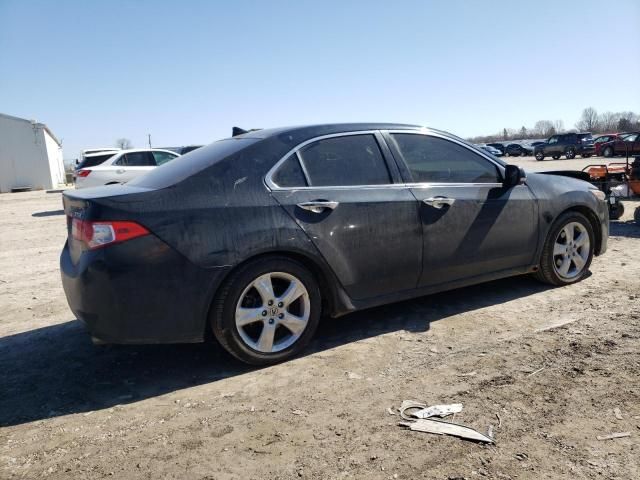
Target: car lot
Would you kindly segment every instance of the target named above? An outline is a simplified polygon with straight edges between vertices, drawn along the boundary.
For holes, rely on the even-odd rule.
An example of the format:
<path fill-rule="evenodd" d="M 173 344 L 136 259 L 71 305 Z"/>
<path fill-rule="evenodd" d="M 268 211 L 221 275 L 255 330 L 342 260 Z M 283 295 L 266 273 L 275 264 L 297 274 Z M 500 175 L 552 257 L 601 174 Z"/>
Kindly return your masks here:
<path fill-rule="evenodd" d="M 637 478 L 639 473 L 640 403 L 640 311 L 640 227 L 630 221 L 632 208 L 612 227 L 608 253 L 594 260 L 591 277 L 576 285 L 553 289 L 526 278 L 509 279 L 374 309 L 323 322 L 306 356 L 272 367 L 256 370 L 237 363 L 215 345 L 123 347 L 95 347 L 68 309 L 60 283 L 58 256 L 67 233 L 59 193 L 34 192 L 0 195 L 0 359 L 0 476 L 4 478 L 155 478 L 160 470 L 165 478 L 525 478 Z M 493 424 L 497 445 L 486 447 L 456 439 L 404 431 L 386 409 L 411 397 L 431 404 L 461 402 L 466 410 L 455 419 L 483 431 Z M 507 159 L 531 171 L 565 168 L 603 161 L 595 158 L 538 162 L 532 157 Z M 630 437 L 598 442 L 596 436 L 629 431 Z M 612 409 L 619 408 L 622 420 L 617 419 Z"/>

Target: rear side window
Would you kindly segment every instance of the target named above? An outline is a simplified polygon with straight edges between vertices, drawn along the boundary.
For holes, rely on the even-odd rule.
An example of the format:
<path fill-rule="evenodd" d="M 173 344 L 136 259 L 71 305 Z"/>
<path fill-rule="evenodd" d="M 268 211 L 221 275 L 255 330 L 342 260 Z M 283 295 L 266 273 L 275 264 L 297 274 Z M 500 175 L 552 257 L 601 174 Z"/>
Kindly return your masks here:
<path fill-rule="evenodd" d="M 498 183 L 502 180 L 496 166 L 485 158 L 458 144 L 442 138 L 424 135 L 408 134 L 391 134 L 412 176 L 414 182 L 421 183 Z"/>
<path fill-rule="evenodd" d="M 272 178 L 273 182 L 280 187 L 302 187 L 307 186 L 306 180 L 296 154 L 294 153 L 287 158 L 274 174 Z"/>
<path fill-rule="evenodd" d="M 132 152 L 124 155 L 116 162 L 118 165 L 133 166 L 157 166 L 154 159 L 150 152 Z"/>
<path fill-rule="evenodd" d="M 96 166 L 101 164 L 116 154 L 116 151 L 111 153 L 97 156 L 86 157 L 82 162 L 80 162 L 76 168 L 80 169 L 81 168 L 87 168 Z"/>
<path fill-rule="evenodd" d="M 374 135 L 368 134 L 335 137 L 319 140 L 303 148 L 298 152 L 302 166 L 307 175 L 310 186 L 348 186 L 390 184 L 390 176 L 386 164 Z"/>

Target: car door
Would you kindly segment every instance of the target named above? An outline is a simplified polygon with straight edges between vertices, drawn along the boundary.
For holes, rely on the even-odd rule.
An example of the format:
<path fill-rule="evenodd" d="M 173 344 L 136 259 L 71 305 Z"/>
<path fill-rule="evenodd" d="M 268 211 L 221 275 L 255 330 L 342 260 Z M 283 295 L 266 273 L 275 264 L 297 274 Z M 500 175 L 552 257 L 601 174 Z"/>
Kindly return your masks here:
<path fill-rule="evenodd" d="M 274 196 L 307 235 L 334 272 L 349 296 L 355 299 L 364 299 L 416 288 L 422 267 L 422 228 L 419 221 L 417 203 L 408 188 L 401 183 L 397 168 L 390 158 L 388 149 L 377 132 L 369 131 L 324 136 L 303 143 L 277 165 L 266 180 Z"/>
<path fill-rule="evenodd" d="M 423 231 L 423 270 L 419 284 L 423 286 L 432 286 L 532 264 L 537 244 L 537 206 L 530 189 L 524 184 L 509 188 L 503 186 L 502 169 L 499 164 L 461 142 L 440 135 L 397 131 L 386 133 L 392 151 L 399 160 L 403 176 L 408 177 L 412 191 L 418 201 Z"/>
<path fill-rule="evenodd" d="M 559 139 L 557 135 L 553 135 L 555 136 L 552 136 L 548 139 L 547 144 L 544 149 L 545 153 L 545 155 L 550 155 L 548 156 L 556 155 L 560 153 L 558 143 Z"/>
<path fill-rule="evenodd" d="M 125 183 L 149 171 L 157 166 L 154 157 L 150 151 L 141 151 L 137 152 L 129 152 L 125 154 L 118 160 L 114 166 L 116 167 L 114 172 L 116 181 L 120 183 Z"/>

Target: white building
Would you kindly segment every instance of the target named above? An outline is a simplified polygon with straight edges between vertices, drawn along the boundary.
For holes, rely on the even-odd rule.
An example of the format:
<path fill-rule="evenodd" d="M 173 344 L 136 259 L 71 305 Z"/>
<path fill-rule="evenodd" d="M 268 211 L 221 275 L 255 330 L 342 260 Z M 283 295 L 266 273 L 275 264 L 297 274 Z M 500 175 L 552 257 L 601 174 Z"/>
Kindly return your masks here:
<path fill-rule="evenodd" d="M 63 183 L 65 178 L 62 149 L 61 144 L 45 124 L 0 113 L 0 193 L 10 192 L 13 188 L 28 187 L 35 189 L 52 189 Z"/>

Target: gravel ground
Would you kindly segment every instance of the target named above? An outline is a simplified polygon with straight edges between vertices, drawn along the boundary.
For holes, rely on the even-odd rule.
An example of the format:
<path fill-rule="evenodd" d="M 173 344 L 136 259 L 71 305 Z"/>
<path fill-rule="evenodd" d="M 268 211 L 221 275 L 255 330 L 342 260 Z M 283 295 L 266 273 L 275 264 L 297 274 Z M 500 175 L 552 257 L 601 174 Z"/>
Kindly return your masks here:
<path fill-rule="evenodd" d="M 248 479 L 335 478 L 396 479 L 552 478 L 635 479 L 640 477 L 640 227 L 630 221 L 634 204 L 629 203 L 622 221 L 612 223 L 609 251 L 592 263 L 592 275 L 577 285 L 552 289 L 526 277 L 507 279 L 365 311 L 324 322 L 307 355 L 271 368 L 255 369 L 238 364 L 215 345 L 95 347 L 67 307 L 59 279 L 58 256 L 66 235 L 60 195 L 35 192 L 0 196 L 0 478 Z M 465 404 L 455 420 L 486 432 L 491 425 L 497 442 L 487 446 L 450 437 L 407 431 L 397 425 L 398 417 L 387 412 L 406 398 L 431 404 L 457 402 Z M 628 437 L 600 441 L 596 437 L 629 431 Z"/>

